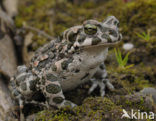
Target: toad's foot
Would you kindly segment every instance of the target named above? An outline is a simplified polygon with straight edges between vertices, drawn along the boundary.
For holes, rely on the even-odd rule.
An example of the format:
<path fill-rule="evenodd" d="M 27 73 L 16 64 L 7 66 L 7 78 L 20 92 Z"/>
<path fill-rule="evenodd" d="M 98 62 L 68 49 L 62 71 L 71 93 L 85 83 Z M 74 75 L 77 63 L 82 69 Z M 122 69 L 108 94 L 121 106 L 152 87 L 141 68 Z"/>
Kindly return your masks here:
<path fill-rule="evenodd" d="M 105 96 L 105 92 L 106 86 L 109 90 L 113 91 L 114 90 L 114 86 L 112 85 L 108 79 L 105 79 L 101 81 L 102 80 L 91 79 L 92 85 L 89 90 L 88 93 L 91 94 L 97 87 L 98 85 L 100 88 L 100 93 L 103 98 Z"/>
<path fill-rule="evenodd" d="M 103 62 L 99 67 L 99 68 L 91 80 L 92 84 L 91 88 L 90 88 L 88 93 L 90 94 L 91 93 L 95 90 L 98 85 L 100 88 L 100 93 L 103 98 L 105 94 L 105 90 L 106 86 L 109 90 L 113 91 L 114 89 L 114 87 L 107 78 L 107 73 L 106 68 Z"/>

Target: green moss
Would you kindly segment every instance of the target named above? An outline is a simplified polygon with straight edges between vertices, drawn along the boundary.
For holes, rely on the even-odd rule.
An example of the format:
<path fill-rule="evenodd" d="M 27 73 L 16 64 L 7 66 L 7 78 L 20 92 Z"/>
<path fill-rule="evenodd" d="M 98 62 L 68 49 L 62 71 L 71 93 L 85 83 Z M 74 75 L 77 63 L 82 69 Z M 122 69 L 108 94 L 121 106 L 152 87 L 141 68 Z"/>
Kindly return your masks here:
<path fill-rule="evenodd" d="M 117 99 L 113 99 L 103 98 L 98 97 L 94 98 L 90 97 L 85 100 L 82 105 L 74 108 L 75 109 L 65 108 L 53 111 L 43 111 L 39 113 L 38 113 L 36 121 L 64 121 L 83 120 L 83 119 L 94 120 L 98 121 L 105 120 L 115 120 L 113 119 L 119 120 L 121 119 L 122 109 L 131 110 L 131 109 L 143 111 L 149 111 L 151 110 L 146 103 L 144 97 L 140 96 L 134 96 L 136 95 L 127 97 L 121 96 Z M 121 101 L 118 101 L 119 100 Z"/>
<path fill-rule="evenodd" d="M 75 107 L 74 109 L 66 108 L 55 111 L 49 111 L 52 112 L 50 113 L 47 111 L 40 112 L 38 115 L 37 121 L 41 120 L 44 121 L 44 120 L 53 121 L 58 120 L 56 121 L 68 120 L 66 121 L 73 120 L 81 120 L 85 118 L 85 117 L 89 119 L 89 120 L 93 120 L 100 121 L 104 119 L 106 119 L 104 115 L 104 114 L 108 114 L 108 112 L 117 111 L 115 112 L 121 113 L 120 108 L 121 107 L 116 106 L 110 99 L 106 98 L 94 98 L 90 97 L 85 100 L 82 106 Z M 114 114 L 110 114 L 113 116 L 114 118 Z M 50 114 L 50 119 L 49 117 L 49 114 Z"/>

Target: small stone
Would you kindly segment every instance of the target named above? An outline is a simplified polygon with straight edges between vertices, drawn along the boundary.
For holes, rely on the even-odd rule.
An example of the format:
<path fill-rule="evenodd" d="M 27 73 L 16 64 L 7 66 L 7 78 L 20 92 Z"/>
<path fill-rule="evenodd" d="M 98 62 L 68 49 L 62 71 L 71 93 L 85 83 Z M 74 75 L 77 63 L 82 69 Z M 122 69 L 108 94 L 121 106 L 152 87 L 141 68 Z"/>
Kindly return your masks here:
<path fill-rule="evenodd" d="M 123 49 L 126 50 L 130 50 L 134 48 L 134 45 L 131 43 L 126 43 L 123 45 Z"/>
<path fill-rule="evenodd" d="M 145 88 L 142 90 L 141 91 L 142 94 L 148 95 L 152 95 L 152 97 L 156 105 L 156 89 L 154 88 L 148 87 L 150 88 Z"/>

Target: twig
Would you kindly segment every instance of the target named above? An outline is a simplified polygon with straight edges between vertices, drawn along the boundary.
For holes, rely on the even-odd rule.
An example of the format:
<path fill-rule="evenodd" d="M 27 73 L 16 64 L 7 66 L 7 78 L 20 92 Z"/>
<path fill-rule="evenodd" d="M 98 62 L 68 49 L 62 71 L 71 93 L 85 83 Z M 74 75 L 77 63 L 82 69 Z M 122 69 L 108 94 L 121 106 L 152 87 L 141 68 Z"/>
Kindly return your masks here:
<path fill-rule="evenodd" d="M 25 24 L 23 26 L 25 29 L 29 29 L 38 33 L 41 35 L 42 35 L 49 39 L 53 40 L 55 38 L 51 36 L 43 31 L 38 29 Z"/>

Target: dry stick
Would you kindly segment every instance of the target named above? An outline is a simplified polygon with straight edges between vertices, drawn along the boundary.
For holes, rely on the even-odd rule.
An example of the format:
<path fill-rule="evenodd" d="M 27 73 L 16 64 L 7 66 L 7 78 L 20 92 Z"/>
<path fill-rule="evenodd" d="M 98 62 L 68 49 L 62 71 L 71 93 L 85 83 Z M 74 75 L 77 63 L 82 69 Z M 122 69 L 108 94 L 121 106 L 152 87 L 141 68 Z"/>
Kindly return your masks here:
<path fill-rule="evenodd" d="M 38 33 L 41 35 L 42 35 L 49 39 L 53 40 L 55 38 L 51 36 L 43 31 L 33 27 L 27 25 L 23 25 L 25 29 L 29 29 Z"/>

